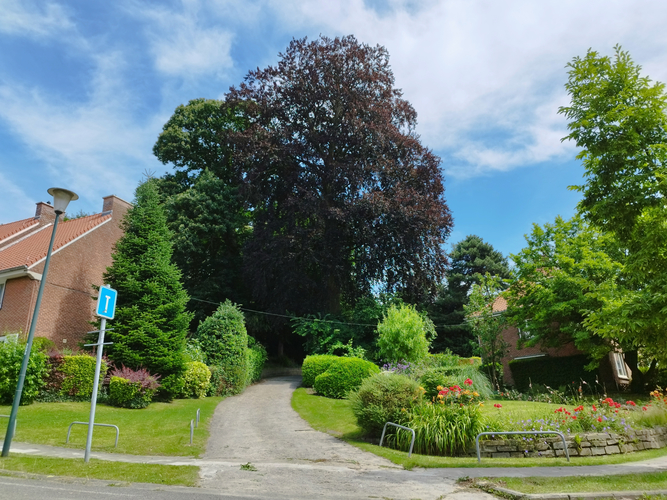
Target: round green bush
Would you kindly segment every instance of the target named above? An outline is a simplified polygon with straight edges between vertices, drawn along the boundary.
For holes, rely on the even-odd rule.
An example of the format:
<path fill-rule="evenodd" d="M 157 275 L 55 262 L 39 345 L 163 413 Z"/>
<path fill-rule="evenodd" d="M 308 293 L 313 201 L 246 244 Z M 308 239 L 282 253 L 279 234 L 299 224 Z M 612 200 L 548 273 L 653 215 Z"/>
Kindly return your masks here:
<path fill-rule="evenodd" d="M 230 393 L 240 393 L 245 387 L 248 367 L 247 360 L 248 337 L 243 314 L 237 306 L 228 300 L 221 304 L 215 312 L 201 323 L 197 329 L 197 339 L 206 356 L 207 364 L 222 367 L 226 375 L 226 383 L 231 386 Z"/>
<path fill-rule="evenodd" d="M 344 398 L 349 392 L 358 388 L 364 379 L 380 371 L 376 365 L 368 361 L 359 358 L 343 357 L 335 360 L 326 371 L 315 378 L 314 387 L 317 392 L 325 397 L 334 398 Z"/>
<path fill-rule="evenodd" d="M 305 358 L 302 365 L 302 385 L 306 387 L 313 387 L 316 377 L 325 372 L 333 362 L 340 358 L 338 356 L 330 355 L 310 355 Z"/>
<path fill-rule="evenodd" d="M 211 377 L 211 372 L 207 366 L 203 363 L 194 361 L 185 364 L 186 370 L 184 376 L 184 385 L 183 396 L 187 398 L 205 398 Z"/>
<path fill-rule="evenodd" d="M 379 437 L 386 422 L 392 422 L 400 424 L 405 421 L 413 404 L 420 401 L 422 392 L 418 382 L 405 375 L 383 373 L 379 373 L 363 380 L 359 389 L 349 394 L 352 410 L 355 415 L 358 424 L 367 436 Z"/>

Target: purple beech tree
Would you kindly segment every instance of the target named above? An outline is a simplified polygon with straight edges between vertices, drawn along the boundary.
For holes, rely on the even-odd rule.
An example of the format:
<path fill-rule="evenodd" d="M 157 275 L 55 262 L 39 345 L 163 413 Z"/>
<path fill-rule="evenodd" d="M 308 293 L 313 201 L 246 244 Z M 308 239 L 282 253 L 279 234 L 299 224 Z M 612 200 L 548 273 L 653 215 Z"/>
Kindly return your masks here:
<path fill-rule="evenodd" d="M 338 313 L 342 303 L 352 304 L 360 297 L 379 290 L 399 294 L 408 300 L 420 300 L 442 279 L 447 259 L 442 247 L 453 225 L 445 197 L 439 158 L 421 144 L 415 132 L 416 112 L 395 86 L 386 48 L 361 44 L 352 36 L 342 38 L 292 41 L 276 66 L 250 71 L 241 85 L 230 89 L 226 104 L 244 111 L 247 127 L 227 134 L 232 152 L 231 162 L 241 177 L 241 191 L 252 212 L 252 234 L 244 252 L 246 278 L 258 303 L 272 311 L 304 313 L 319 311 Z"/>

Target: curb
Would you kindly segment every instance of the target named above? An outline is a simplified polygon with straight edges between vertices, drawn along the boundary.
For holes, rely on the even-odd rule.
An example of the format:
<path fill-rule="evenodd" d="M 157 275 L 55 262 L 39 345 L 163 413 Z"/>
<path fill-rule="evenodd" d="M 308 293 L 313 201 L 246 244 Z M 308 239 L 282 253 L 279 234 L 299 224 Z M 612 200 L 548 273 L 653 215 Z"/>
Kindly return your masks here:
<path fill-rule="evenodd" d="M 528 494 L 505 488 L 486 482 L 475 482 L 472 486 L 488 493 L 494 494 L 504 498 L 516 500 L 598 500 L 614 498 L 631 500 L 639 499 L 646 495 L 667 495 L 667 490 L 659 490 L 643 491 L 633 490 L 618 492 L 593 492 L 571 493 L 556 493 L 534 494 Z"/>

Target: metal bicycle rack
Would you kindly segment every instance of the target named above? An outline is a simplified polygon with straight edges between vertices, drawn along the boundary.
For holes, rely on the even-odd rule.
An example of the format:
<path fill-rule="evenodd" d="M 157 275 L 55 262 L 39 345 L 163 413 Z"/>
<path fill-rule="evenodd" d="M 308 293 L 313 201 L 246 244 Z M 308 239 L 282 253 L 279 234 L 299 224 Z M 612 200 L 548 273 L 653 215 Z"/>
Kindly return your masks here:
<path fill-rule="evenodd" d="M 381 447 L 382 445 L 385 434 L 386 429 L 388 425 L 395 426 L 395 427 L 409 431 L 412 433 L 412 439 L 409 451 L 408 457 L 411 457 L 412 452 L 415 440 L 415 432 L 413 429 L 391 422 L 387 422 L 384 426 L 379 446 Z"/>
<path fill-rule="evenodd" d="M 117 448 L 119 436 L 119 429 L 116 425 L 110 424 L 95 423 L 92 425 L 96 426 L 111 427 L 115 429 L 116 431 L 115 446 L 113 447 Z M 90 424 L 87 422 L 72 422 L 69 426 L 67 434 L 66 443 L 70 442 L 69 441 L 72 426 L 76 424 L 80 425 L 84 425 L 88 426 Z"/>

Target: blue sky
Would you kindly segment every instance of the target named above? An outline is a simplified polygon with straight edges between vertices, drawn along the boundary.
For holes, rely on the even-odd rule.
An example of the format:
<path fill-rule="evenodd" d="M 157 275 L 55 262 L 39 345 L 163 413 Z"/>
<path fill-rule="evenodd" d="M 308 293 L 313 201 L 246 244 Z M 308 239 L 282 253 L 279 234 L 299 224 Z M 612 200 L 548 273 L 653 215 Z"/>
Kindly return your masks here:
<path fill-rule="evenodd" d="M 386 46 L 398 86 L 417 111 L 422 142 L 442 158 L 447 200 L 456 222 L 449 244 L 476 233 L 505 254 L 519 252 L 532 223 L 552 222 L 556 215 L 571 216 L 580 195 L 566 188 L 581 181 L 583 172 L 573 145 L 559 141 L 566 133 L 566 121 L 557 114 L 558 107 L 568 102 L 563 86 L 566 79 L 566 62 L 592 48 L 608 55 L 619 42 L 654 80 L 667 81 L 667 2 L 654 1 L 476 0 L 326 0 L 194 0 L 147 2 L 136 0 L 76 0 L 62 1 L 0 0 L 0 223 L 33 216 L 35 202 L 48 200 L 48 187 L 65 187 L 78 193 L 81 199 L 70 204 L 70 212 L 99 212 L 102 197 L 113 193 L 131 202 L 136 185 L 146 171 L 162 174 L 167 169 L 153 157 L 151 149 L 162 127 L 177 106 L 197 97 L 222 98 L 230 86 L 240 83 L 248 70 L 273 64 L 292 38 L 353 35 L 363 42 Z"/>

